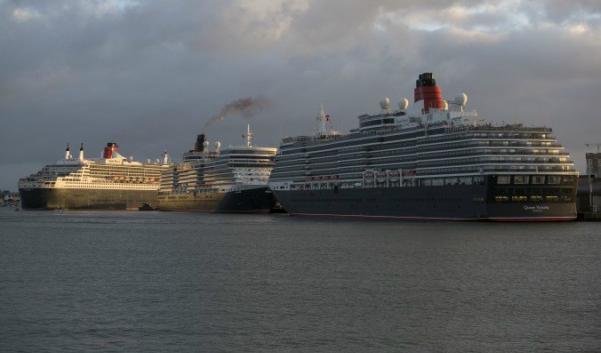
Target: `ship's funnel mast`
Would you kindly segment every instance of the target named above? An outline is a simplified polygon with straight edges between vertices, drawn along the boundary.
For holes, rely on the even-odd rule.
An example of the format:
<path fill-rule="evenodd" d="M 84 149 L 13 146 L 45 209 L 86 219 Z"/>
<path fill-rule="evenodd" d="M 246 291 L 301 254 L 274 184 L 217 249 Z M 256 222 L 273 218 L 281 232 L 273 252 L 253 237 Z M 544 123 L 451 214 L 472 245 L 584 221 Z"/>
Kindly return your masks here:
<path fill-rule="evenodd" d="M 423 73 L 419 75 L 419 78 L 416 82 L 416 87 L 414 93 L 414 102 L 423 101 L 423 113 L 428 113 L 432 107 L 440 110 L 444 110 L 445 104 L 442 95 L 440 87 L 437 86 L 435 80 L 433 77 L 432 73 Z"/>
<path fill-rule="evenodd" d="M 65 152 L 65 160 L 71 160 L 72 158 L 71 150 L 70 145 L 71 144 L 67 144 Z"/>
<path fill-rule="evenodd" d="M 83 143 L 81 143 L 79 153 L 79 160 L 83 162 L 84 160 L 84 147 Z"/>
<path fill-rule="evenodd" d="M 204 150 L 205 135 L 203 134 L 198 134 L 197 137 L 194 147 L 193 151 L 196 152 L 203 152 Z"/>
<path fill-rule="evenodd" d="M 103 158 L 106 159 L 111 159 L 115 157 L 118 157 L 118 145 L 115 143 L 109 142 L 105 148 L 104 149 L 103 154 Z"/>

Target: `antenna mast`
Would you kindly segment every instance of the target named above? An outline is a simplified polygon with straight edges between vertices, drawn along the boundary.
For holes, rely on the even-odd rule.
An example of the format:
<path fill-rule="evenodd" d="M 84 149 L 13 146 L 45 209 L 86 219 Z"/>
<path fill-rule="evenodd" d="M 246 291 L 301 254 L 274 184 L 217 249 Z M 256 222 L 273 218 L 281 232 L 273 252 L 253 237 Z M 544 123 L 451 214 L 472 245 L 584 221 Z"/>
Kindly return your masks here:
<path fill-rule="evenodd" d="M 325 106 L 321 105 L 321 109 L 319 115 L 318 115 L 316 120 L 318 121 L 318 135 L 327 135 L 328 131 L 327 123 L 329 119 L 328 115 L 325 112 L 324 107 Z"/>
<path fill-rule="evenodd" d="M 248 148 L 252 147 L 253 139 L 253 133 L 250 127 L 250 124 L 248 124 L 247 127 L 247 132 L 245 136 L 246 138 L 246 144 Z"/>

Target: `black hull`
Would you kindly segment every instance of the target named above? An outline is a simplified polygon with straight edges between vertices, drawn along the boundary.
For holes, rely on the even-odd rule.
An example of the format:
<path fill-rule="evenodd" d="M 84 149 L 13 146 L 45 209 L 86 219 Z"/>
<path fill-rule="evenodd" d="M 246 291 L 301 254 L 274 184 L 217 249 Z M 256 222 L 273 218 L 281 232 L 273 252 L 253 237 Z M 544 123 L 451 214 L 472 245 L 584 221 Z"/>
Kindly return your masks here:
<path fill-rule="evenodd" d="M 87 209 L 102 210 L 136 210 L 144 204 L 155 205 L 157 201 L 157 191 L 121 190 L 106 190 L 74 189 L 20 189 L 21 201 L 22 208 L 27 209 L 64 209 L 83 210 Z"/>
<path fill-rule="evenodd" d="M 275 205 L 275 199 L 272 192 L 266 187 L 238 191 L 226 192 L 196 193 L 159 195 L 158 209 L 162 211 L 191 211 L 204 212 L 227 213 L 268 213 Z"/>
<path fill-rule="evenodd" d="M 575 202 L 516 202 L 498 203 L 490 202 L 490 196 L 485 185 L 450 185 L 445 186 L 410 188 L 381 188 L 289 191 L 279 190 L 274 191 L 277 199 L 289 213 L 295 215 L 354 217 L 382 219 L 395 219 L 418 220 L 424 219 L 445 220 L 535 221 L 566 221 L 575 220 L 577 215 Z"/>

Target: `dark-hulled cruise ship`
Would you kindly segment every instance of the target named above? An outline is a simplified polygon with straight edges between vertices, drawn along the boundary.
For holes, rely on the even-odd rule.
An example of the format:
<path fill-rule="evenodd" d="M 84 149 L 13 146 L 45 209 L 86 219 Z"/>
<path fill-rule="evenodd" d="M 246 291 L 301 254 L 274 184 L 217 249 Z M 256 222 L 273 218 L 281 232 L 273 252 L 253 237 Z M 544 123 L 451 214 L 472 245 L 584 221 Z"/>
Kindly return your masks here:
<path fill-rule="evenodd" d="M 81 145 L 78 158 L 73 158 L 69 144 L 65 151 L 65 158 L 47 166 L 36 173 L 19 180 L 19 190 L 21 197 L 21 201 L 23 209 L 110 209 L 114 210 L 137 209 L 143 205 L 156 203 L 161 172 L 168 168 L 167 154 L 162 161 L 142 163 L 119 155 L 117 143 L 108 143 L 99 159 L 91 159 L 85 158 L 83 144 Z"/>
<path fill-rule="evenodd" d="M 253 146 L 252 139 L 253 135 L 249 125 L 246 135 L 246 145 L 231 147 L 221 150 L 221 142 L 215 141 L 213 151 L 204 134 L 198 135 L 193 149 L 183 155 L 183 162 L 162 173 L 159 195 L 159 209 L 167 211 L 190 211 L 236 213 L 265 213 L 270 211 L 275 205 L 273 194 L 268 187 L 269 176 L 273 167 L 273 161 L 277 148 Z"/>
<path fill-rule="evenodd" d="M 576 189 L 578 176 L 572 158 L 556 140 L 551 129 L 546 127 L 530 127 L 519 124 L 493 124 L 480 118 L 475 111 L 466 111 L 467 95 L 463 94 L 452 100 L 445 100 L 431 73 L 419 74 L 414 94 L 414 102 L 410 107 L 408 99 L 402 99 L 397 110 L 393 108 L 389 98 L 381 102 L 381 113 L 358 116 L 359 127 L 346 134 L 336 133 L 329 125 L 329 117 L 323 110 L 317 119 L 320 125 L 317 135 L 283 138 L 270 179 L 270 185 L 280 203 L 291 214 L 304 215 L 404 219 L 525 221 L 566 221 L 576 219 Z"/>

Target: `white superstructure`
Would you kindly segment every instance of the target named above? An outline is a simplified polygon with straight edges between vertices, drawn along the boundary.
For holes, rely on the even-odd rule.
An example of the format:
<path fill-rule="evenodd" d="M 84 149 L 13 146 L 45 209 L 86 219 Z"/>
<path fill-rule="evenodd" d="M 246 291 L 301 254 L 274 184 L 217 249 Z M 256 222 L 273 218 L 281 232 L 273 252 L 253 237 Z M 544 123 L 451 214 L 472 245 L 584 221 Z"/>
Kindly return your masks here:
<path fill-rule="evenodd" d="M 77 159 L 73 158 L 69 145 L 65 152 L 65 158 L 54 163 L 47 165 L 36 173 L 19 180 L 19 189 L 27 190 L 36 189 L 72 189 L 95 190 L 123 190 L 146 191 L 158 191 L 161 172 L 170 166 L 165 161 L 153 163 L 142 163 L 125 158 L 118 153 L 118 146 L 110 142 L 105 149 L 102 158 L 96 159 L 86 159 L 82 145 Z"/>
<path fill-rule="evenodd" d="M 516 183 L 530 183 L 521 180 L 533 179 L 536 184 L 556 185 L 564 181 L 571 182 L 577 175 L 572 158 L 558 142 L 549 127 L 527 127 L 521 124 L 492 124 L 479 117 L 476 111 L 465 110 L 469 98 L 464 92 L 454 99 L 444 100 L 430 73 L 420 75 L 413 105 L 403 97 L 395 111 L 390 99 L 386 98 L 380 102 L 381 112 L 374 114 L 365 114 L 358 117 L 359 127 L 346 134 L 341 134 L 328 127 L 331 118 L 322 109 L 317 118 L 318 130 L 314 136 L 287 137 L 282 140 L 270 181 L 271 188 L 275 190 L 317 190 L 339 188 L 406 187 L 463 184 L 461 185 L 482 184 L 487 176 L 506 175 L 500 178 L 501 183 L 508 177 Z"/>
<path fill-rule="evenodd" d="M 267 186 L 273 165 L 273 160 L 278 148 L 254 146 L 252 142 L 253 133 L 249 126 L 245 135 L 246 145 L 242 146 L 233 146 L 223 149 L 219 141 L 215 142 L 214 149 L 210 151 L 210 143 L 205 140 L 204 134 L 198 136 L 194 149 L 183 154 L 183 162 L 173 166 L 162 174 L 160 191 L 161 195 L 200 192 L 208 193 L 215 192 L 227 192 L 245 190 Z"/>

